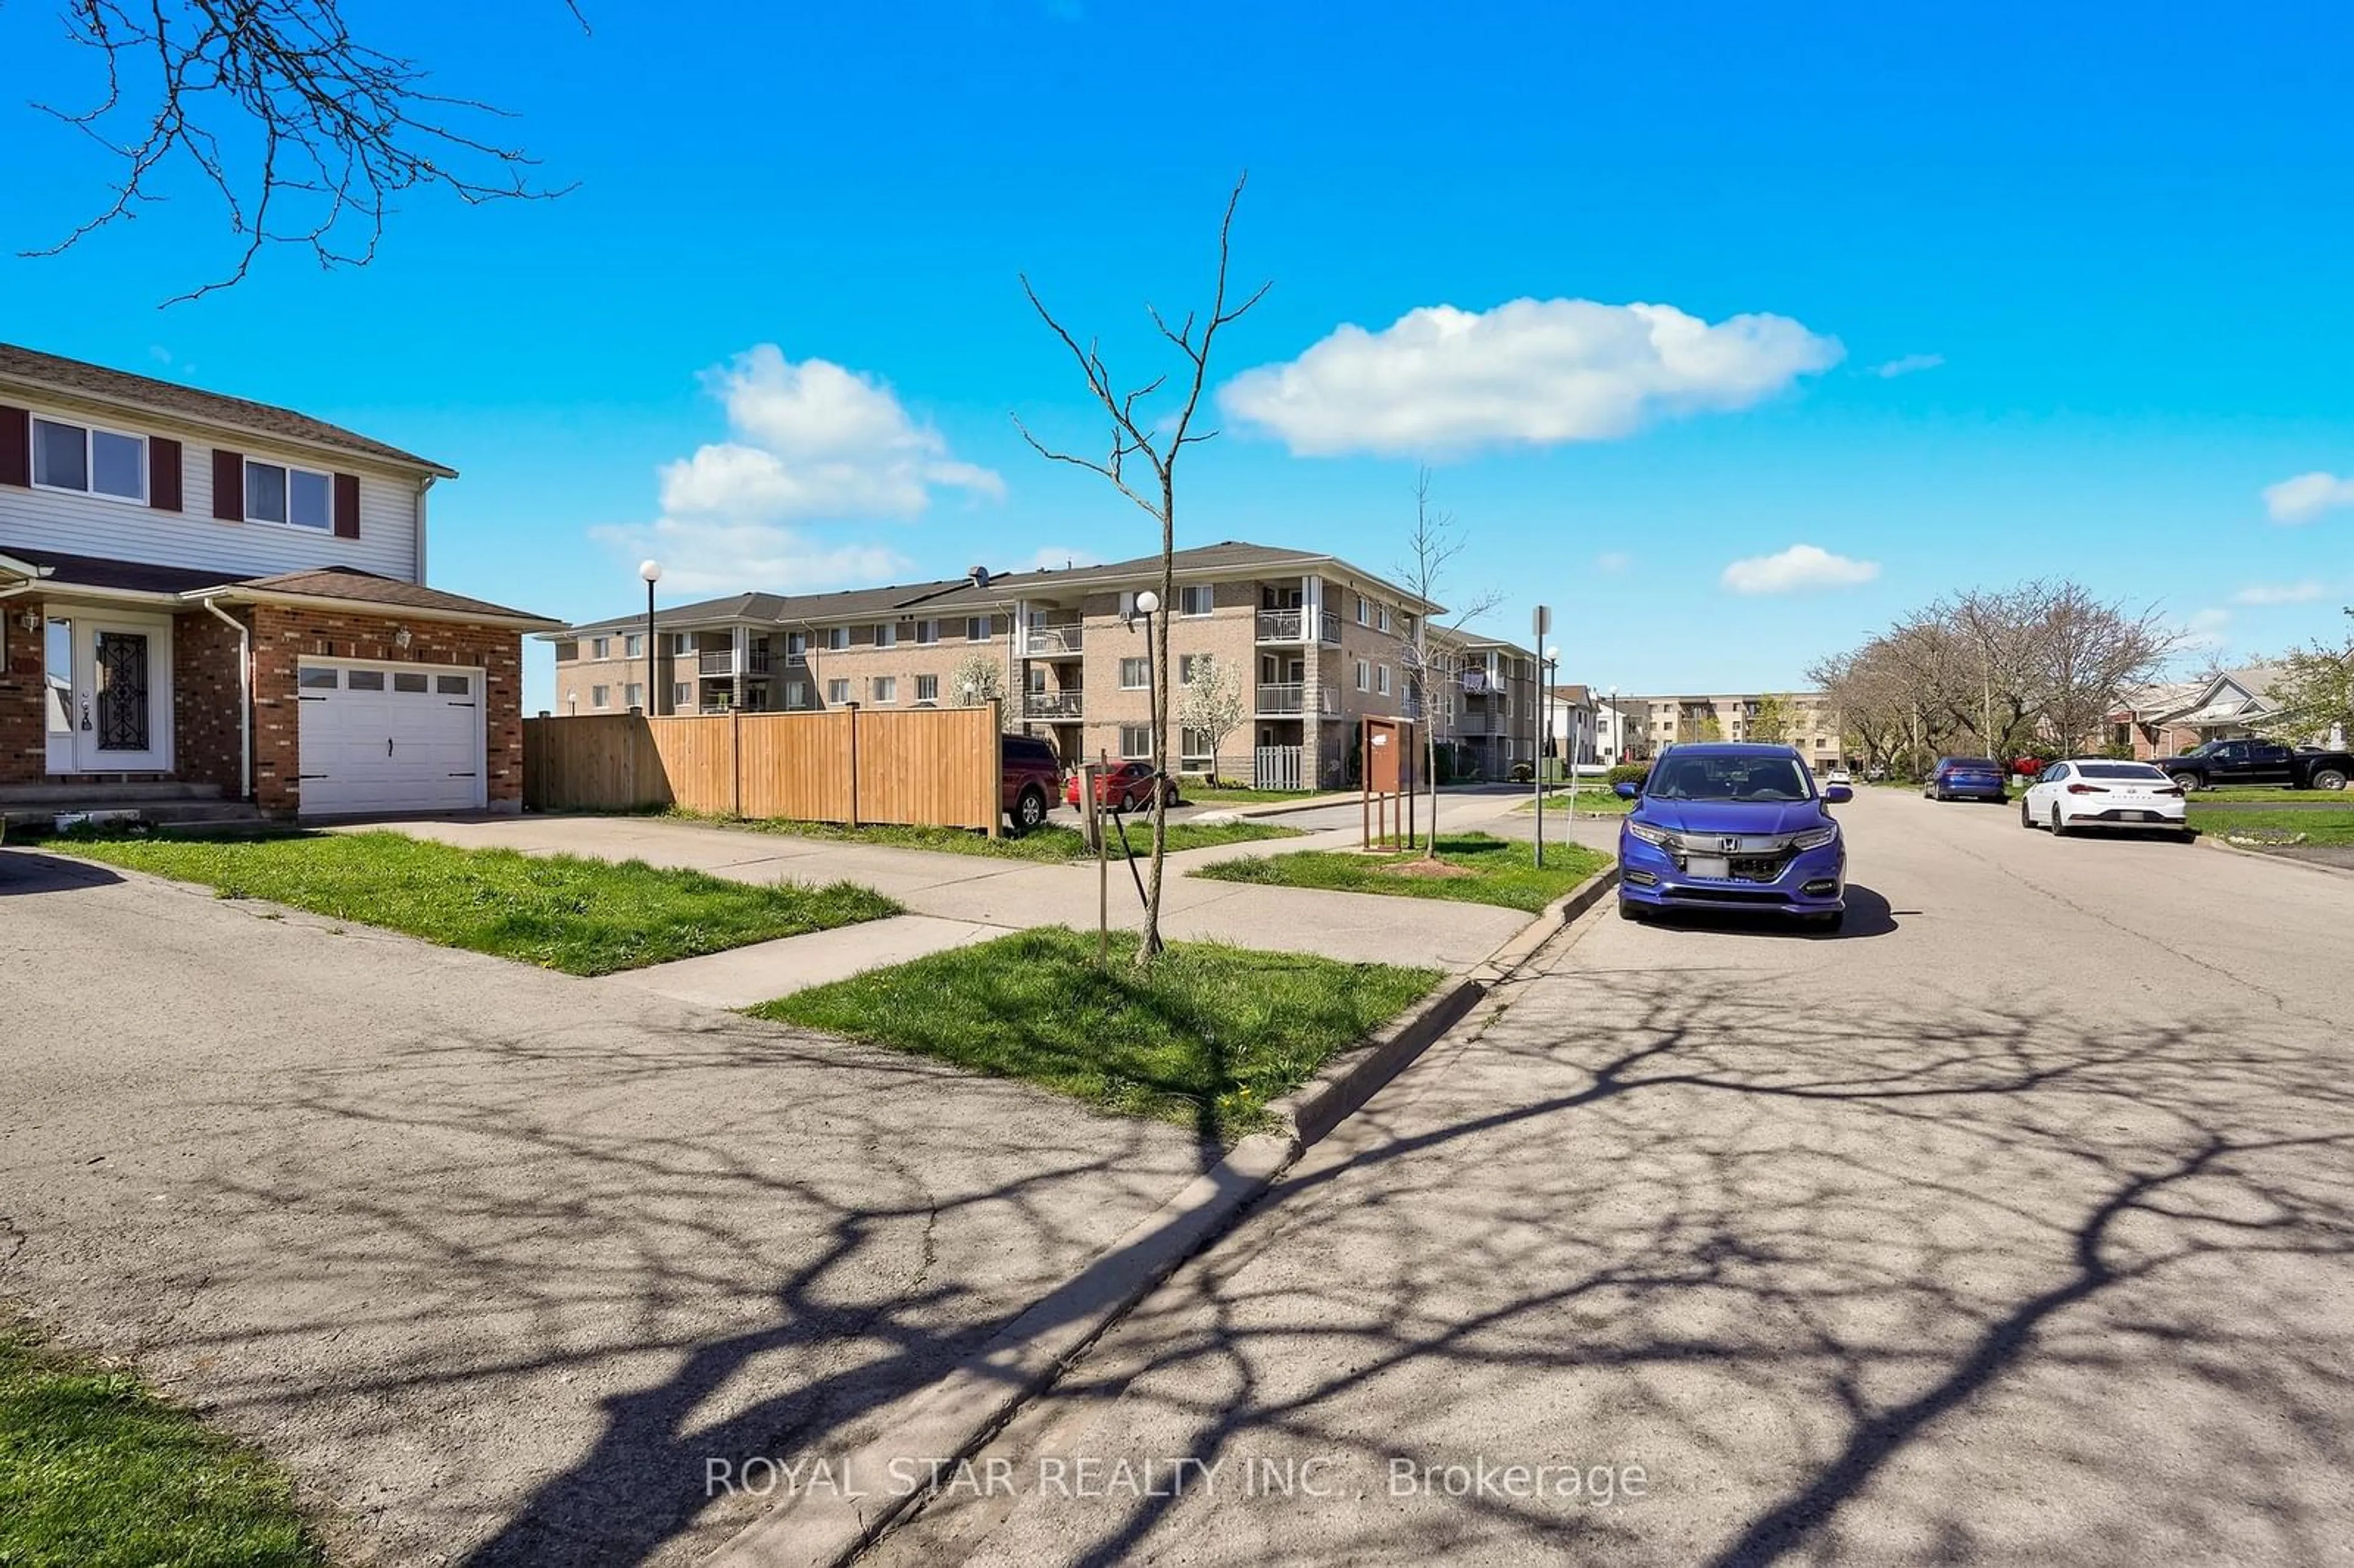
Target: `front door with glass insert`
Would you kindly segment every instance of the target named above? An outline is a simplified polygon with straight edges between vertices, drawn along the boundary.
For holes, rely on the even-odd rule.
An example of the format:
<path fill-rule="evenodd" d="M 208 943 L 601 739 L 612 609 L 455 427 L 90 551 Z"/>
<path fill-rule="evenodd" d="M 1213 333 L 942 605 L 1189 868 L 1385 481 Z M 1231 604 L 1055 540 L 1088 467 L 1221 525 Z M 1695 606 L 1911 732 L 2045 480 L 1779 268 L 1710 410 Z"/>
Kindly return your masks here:
<path fill-rule="evenodd" d="M 171 622 L 166 619 L 78 616 L 51 618 L 48 630 L 48 769 L 58 773 L 162 772 L 172 768 L 170 725 Z"/>

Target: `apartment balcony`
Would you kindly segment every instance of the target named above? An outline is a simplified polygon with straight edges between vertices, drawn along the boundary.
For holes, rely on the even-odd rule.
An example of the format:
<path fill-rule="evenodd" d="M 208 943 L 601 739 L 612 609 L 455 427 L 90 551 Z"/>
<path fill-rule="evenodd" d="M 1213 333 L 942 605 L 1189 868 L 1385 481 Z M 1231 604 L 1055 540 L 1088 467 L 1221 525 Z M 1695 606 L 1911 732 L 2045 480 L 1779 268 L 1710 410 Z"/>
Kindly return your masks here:
<path fill-rule="evenodd" d="M 1083 647 L 1083 627 L 1079 621 L 1033 624 L 1024 629 L 1023 641 L 1023 656 L 1030 658 L 1057 659 L 1080 657 Z"/>
<path fill-rule="evenodd" d="M 1261 684 L 1257 689 L 1256 714 L 1261 717 L 1336 716 L 1340 711 L 1339 693 L 1330 686 L 1307 683 Z"/>
<path fill-rule="evenodd" d="M 1328 612 L 1312 615 L 1304 609 L 1264 609 L 1257 612 L 1257 641 L 1263 644 L 1295 644 L 1308 641 L 1311 621 L 1319 641 L 1327 644 L 1338 644 L 1341 639 L 1341 621 L 1338 614 Z"/>
<path fill-rule="evenodd" d="M 697 673 L 704 677 L 718 676 L 723 677 L 732 676 L 737 673 L 735 652 L 731 649 L 701 652 L 697 657 Z"/>
<path fill-rule="evenodd" d="M 1076 721 L 1083 717 L 1082 691 L 1064 690 L 1055 692 L 1026 692 L 1023 696 L 1022 715 L 1027 721 Z"/>
<path fill-rule="evenodd" d="M 1503 681 L 1484 670 L 1475 668 L 1463 671 L 1460 676 L 1462 689 L 1468 694 L 1478 696 L 1500 693 L 1503 689 Z"/>

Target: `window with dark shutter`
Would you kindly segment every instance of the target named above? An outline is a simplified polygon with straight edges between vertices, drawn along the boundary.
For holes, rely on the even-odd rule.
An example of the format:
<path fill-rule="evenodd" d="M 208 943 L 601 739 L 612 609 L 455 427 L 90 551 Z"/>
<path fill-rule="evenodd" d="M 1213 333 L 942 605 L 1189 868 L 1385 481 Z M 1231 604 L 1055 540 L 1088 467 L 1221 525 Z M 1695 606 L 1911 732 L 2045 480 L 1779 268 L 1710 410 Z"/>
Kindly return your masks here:
<path fill-rule="evenodd" d="M 0 407 L 0 483 L 27 488 L 31 484 L 30 415 L 27 409 L 12 407 Z"/>
<path fill-rule="evenodd" d="M 333 533 L 338 538 L 355 539 L 359 536 L 360 490 L 358 477 L 340 472 L 334 475 Z"/>

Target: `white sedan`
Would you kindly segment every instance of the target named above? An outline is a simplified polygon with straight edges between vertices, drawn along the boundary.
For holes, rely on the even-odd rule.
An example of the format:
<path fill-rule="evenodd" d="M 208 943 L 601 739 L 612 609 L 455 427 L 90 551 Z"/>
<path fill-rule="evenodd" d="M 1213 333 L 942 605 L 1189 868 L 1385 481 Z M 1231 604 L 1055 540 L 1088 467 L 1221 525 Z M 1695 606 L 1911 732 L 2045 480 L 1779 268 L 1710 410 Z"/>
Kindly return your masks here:
<path fill-rule="evenodd" d="M 2110 828 L 2172 831 L 2189 836 L 2185 794 L 2161 769 L 2146 763 L 2094 758 L 2057 761 L 2043 768 L 2020 800 L 2020 825 L 2063 834 L 2078 829 Z"/>
<path fill-rule="evenodd" d="M 1851 776 L 1846 769 L 1833 768 L 1827 774 L 1825 783 L 1835 785 L 1851 785 Z"/>

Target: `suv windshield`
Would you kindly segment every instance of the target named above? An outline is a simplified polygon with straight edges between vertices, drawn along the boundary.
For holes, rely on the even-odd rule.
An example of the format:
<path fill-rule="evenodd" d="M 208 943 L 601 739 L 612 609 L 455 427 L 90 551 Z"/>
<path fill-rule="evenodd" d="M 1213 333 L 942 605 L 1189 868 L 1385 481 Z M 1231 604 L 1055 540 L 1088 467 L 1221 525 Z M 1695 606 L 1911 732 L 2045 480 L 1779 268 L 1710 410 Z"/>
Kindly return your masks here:
<path fill-rule="evenodd" d="M 1811 799 L 1811 789 L 1794 758 L 1718 756 L 1668 758 L 1654 772 L 1646 793 L 1654 798 L 1677 800 L 1791 802 Z"/>

